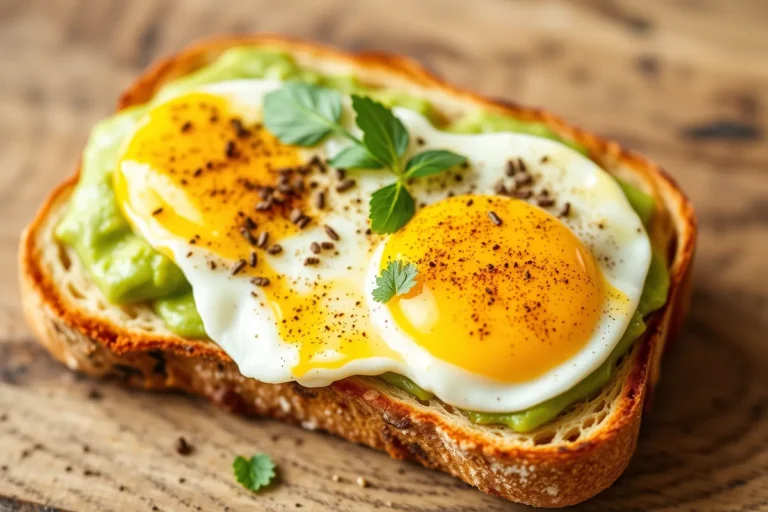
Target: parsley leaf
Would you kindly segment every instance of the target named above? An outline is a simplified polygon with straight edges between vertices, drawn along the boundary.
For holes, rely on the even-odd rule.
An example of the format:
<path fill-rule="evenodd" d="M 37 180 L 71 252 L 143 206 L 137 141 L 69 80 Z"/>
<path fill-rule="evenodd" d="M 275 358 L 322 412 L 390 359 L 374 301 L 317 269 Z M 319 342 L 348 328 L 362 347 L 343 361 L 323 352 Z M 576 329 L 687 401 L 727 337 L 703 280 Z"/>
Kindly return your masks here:
<path fill-rule="evenodd" d="M 405 152 L 409 144 L 409 136 L 408 132 L 400 120 L 396 118 L 390 109 L 372 99 L 352 94 L 352 105 L 356 115 L 356 123 L 363 133 L 363 142 L 369 154 L 379 161 L 392 169 L 396 174 L 400 174 L 400 158 Z"/>
<path fill-rule="evenodd" d="M 339 152 L 329 163 L 332 167 L 347 169 L 379 169 L 384 166 L 376 159 L 369 154 L 365 147 L 358 145 L 352 145 Z"/>
<path fill-rule="evenodd" d="M 399 181 L 388 186 L 381 188 L 373 193 L 370 202 L 370 210 L 369 217 L 371 221 L 371 231 L 378 233 L 392 233 L 396 231 L 406 224 L 413 216 L 415 212 L 415 203 L 413 198 L 401 181 Z"/>
<path fill-rule="evenodd" d="M 310 84 L 298 82 L 289 82 L 279 89 L 268 93 L 264 98 L 264 123 L 268 130 L 283 143 L 304 146 L 313 146 L 330 133 L 339 130 L 338 122 L 342 113 L 341 95 L 337 92 Z"/>
<path fill-rule="evenodd" d="M 428 150 L 411 157 L 406 165 L 404 177 L 407 179 L 425 177 L 437 174 L 457 165 L 462 164 L 466 162 L 466 158 L 450 151 L 444 150 Z"/>
<path fill-rule="evenodd" d="M 381 276 L 376 278 L 377 287 L 373 290 L 372 295 L 375 301 L 385 303 L 392 299 L 396 295 L 401 295 L 409 292 L 416 283 L 415 279 L 418 273 L 417 267 L 413 264 L 396 260 L 390 262 L 382 272 Z"/>
<path fill-rule="evenodd" d="M 236 480 L 246 488 L 254 492 L 266 486 L 272 481 L 275 476 L 275 465 L 269 455 L 262 453 L 258 453 L 247 459 L 241 456 L 236 457 L 233 463 L 233 469 Z"/>

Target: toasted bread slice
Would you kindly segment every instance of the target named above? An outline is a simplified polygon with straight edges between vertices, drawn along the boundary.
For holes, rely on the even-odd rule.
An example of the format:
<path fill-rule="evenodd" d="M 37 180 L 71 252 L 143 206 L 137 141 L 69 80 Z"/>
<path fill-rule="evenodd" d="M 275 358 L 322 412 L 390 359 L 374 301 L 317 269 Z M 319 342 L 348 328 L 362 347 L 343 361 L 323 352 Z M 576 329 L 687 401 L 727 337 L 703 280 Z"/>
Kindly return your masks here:
<path fill-rule="evenodd" d="M 279 38 L 262 36 L 209 41 L 159 63 L 142 76 L 122 95 L 117 108 L 147 102 L 161 85 L 206 64 L 224 50 L 237 45 L 272 46 L 293 55 L 302 66 L 326 73 L 353 73 L 365 82 L 428 98 L 442 117 L 449 119 L 479 108 L 546 123 L 564 137 L 583 143 L 598 164 L 657 197 L 653 237 L 668 252 L 671 286 L 667 305 L 650 318 L 648 331 L 622 360 L 612 382 L 595 397 L 575 404 L 553 421 L 529 433 L 521 434 L 504 427 L 474 425 L 460 412 L 436 399 L 424 403 L 374 377 L 347 378 L 324 388 L 305 388 L 294 383 L 273 385 L 243 377 L 229 357 L 213 342 L 183 339 L 170 332 L 148 306 L 119 307 L 107 302 L 71 250 L 54 241 L 54 228 L 64 212 L 77 175 L 57 186 L 24 234 L 19 251 L 23 305 L 30 326 L 52 355 L 71 368 L 95 376 L 117 376 L 134 385 L 154 389 L 176 389 L 202 395 L 232 411 L 285 419 L 309 429 L 321 429 L 386 452 L 397 459 L 409 459 L 454 475 L 488 493 L 535 506 L 556 507 L 581 502 L 609 486 L 625 469 L 635 448 L 644 403 L 658 377 L 659 361 L 668 339 L 675 333 L 687 308 L 690 270 L 697 230 L 692 207 L 673 181 L 657 165 L 610 142 L 580 130 L 543 111 L 484 98 L 444 83 L 410 59 L 376 53 L 349 54 L 331 48 Z"/>

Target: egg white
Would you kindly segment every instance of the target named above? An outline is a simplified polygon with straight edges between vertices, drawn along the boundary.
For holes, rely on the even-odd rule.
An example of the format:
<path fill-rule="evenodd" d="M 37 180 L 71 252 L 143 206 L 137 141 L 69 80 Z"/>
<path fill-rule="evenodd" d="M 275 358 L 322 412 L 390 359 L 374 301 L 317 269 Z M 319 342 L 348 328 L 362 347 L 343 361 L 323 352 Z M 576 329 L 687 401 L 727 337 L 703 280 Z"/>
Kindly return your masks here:
<path fill-rule="evenodd" d="M 605 279 L 629 301 L 621 306 L 630 314 L 610 315 L 619 307 L 608 303 L 590 340 L 575 356 L 530 382 L 514 384 L 496 382 L 435 358 L 397 326 L 387 306 L 371 300 L 385 241 L 375 248 L 362 234 L 368 227 L 368 200 L 375 190 L 394 181 L 394 176 L 384 171 L 355 171 L 357 187 L 343 194 L 333 194 L 331 207 L 316 224 L 280 242 L 284 253 L 278 256 L 262 255 L 273 269 L 309 292 L 312 281 L 342 279 L 358 285 L 367 301 L 373 325 L 386 344 L 401 355 L 401 361 L 380 357 L 354 360 L 335 370 L 315 369 L 296 379 L 291 370 L 299 361 L 298 347 L 281 339 L 270 307 L 262 307 L 263 297 L 246 275 L 233 275 L 225 268 L 212 269 L 206 264 L 211 252 L 157 230 L 151 219 L 140 220 L 136 226 L 151 245 L 167 247 L 191 285 L 198 310 L 208 335 L 237 363 L 242 374 L 269 383 L 296 381 L 305 386 L 323 386 L 352 375 L 376 375 L 389 371 L 405 375 L 447 403 L 470 410 L 490 412 L 512 412 L 528 408 L 567 391 L 595 370 L 609 355 L 625 331 L 640 298 L 651 257 L 650 242 L 640 220 L 615 181 L 596 164 L 565 145 L 547 139 L 516 133 L 470 134 L 450 134 L 434 129 L 426 118 L 413 111 L 398 108 L 393 111 L 410 132 L 412 143 L 418 137 L 426 142 L 422 146 L 410 148 L 409 153 L 430 148 L 449 149 L 467 157 L 472 165 L 463 173 L 463 180 L 449 187 L 454 194 L 491 194 L 510 158 L 523 157 L 532 173 L 538 174 L 538 184 L 554 192 L 560 202 L 569 202 L 572 214 L 562 221 L 587 245 Z M 232 110 L 250 121 L 259 121 L 264 94 L 281 87 L 279 80 L 236 80 L 202 87 L 198 91 L 226 97 Z M 322 258 L 317 266 L 302 266 L 303 259 L 311 255 L 310 242 L 327 239 L 322 224 L 332 225 L 341 238 L 335 242 L 339 255 Z M 446 197 L 446 191 L 430 180 L 422 180 L 409 187 L 419 203 L 431 204 Z M 307 157 L 333 155 L 348 142 L 332 137 L 303 154 Z M 354 119 L 345 98 L 346 118 Z M 123 166 L 142 166 L 135 162 L 123 162 Z M 333 360 L 333 352 L 319 356 Z"/>

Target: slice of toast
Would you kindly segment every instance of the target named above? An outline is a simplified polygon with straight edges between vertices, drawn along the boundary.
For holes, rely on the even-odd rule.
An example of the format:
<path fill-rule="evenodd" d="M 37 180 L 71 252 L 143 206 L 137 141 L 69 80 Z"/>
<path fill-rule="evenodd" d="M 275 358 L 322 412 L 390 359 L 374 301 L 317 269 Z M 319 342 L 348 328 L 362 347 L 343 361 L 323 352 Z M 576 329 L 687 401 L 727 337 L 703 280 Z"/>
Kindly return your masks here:
<path fill-rule="evenodd" d="M 550 423 L 524 435 L 501 426 L 481 426 L 471 423 L 461 412 L 436 399 L 424 402 L 374 377 L 348 378 L 323 388 L 305 388 L 294 383 L 272 385 L 243 377 L 231 359 L 211 341 L 182 339 L 170 332 L 148 306 L 120 307 L 107 302 L 71 249 L 55 242 L 53 230 L 65 210 L 76 176 L 58 185 L 24 233 L 20 248 L 20 277 L 25 314 L 36 335 L 53 356 L 71 368 L 93 376 L 116 376 L 133 385 L 156 389 L 176 389 L 202 395 L 231 411 L 284 419 L 310 429 L 321 429 L 389 453 L 394 458 L 416 460 L 425 466 L 447 472 L 488 493 L 522 503 L 547 507 L 565 506 L 585 500 L 611 485 L 626 467 L 635 448 L 644 403 L 658 377 L 660 358 L 668 339 L 676 332 L 687 308 L 691 262 L 695 246 L 696 224 L 692 207 L 673 181 L 655 164 L 605 140 L 575 128 L 543 111 L 488 99 L 446 84 L 409 59 L 377 53 L 348 54 L 331 48 L 269 36 L 209 41 L 156 64 L 122 95 L 117 108 L 147 102 L 161 85 L 208 63 L 227 48 L 244 44 L 277 48 L 293 56 L 304 67 L 331 74 L 354 74 L 364 83 L 381 86 L 428 98 L 440 116 L 447 120 L 480 109 L 512 115 L 525 120 L 545 122 L 565 138 L 580 142 L 603 168 L 654 195 L 657 203 L 652 237 L 668 254 L 671 285 L 667 304 L 649 319 L 647 332 L 621 361 L 614 379 L 598 395 L 574 405 Z"/>

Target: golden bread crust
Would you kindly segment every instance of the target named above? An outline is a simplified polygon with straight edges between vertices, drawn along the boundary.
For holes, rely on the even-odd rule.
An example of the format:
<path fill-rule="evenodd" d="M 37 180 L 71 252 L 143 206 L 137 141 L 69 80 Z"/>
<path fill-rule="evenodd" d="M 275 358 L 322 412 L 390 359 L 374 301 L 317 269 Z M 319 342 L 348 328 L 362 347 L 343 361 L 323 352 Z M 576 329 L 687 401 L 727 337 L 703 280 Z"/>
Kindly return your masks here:
<path fill-rule="evenodd" d="M 173 388 L 205 396 L 219 405 L 239 413 L 265 415 L 327 431 L 386 452 L 397 459 L 409 459 L 456 476 L 490 494 L 537 506 L 556 507 L 582 502 L 610 485 L 624 471 L 635 448 L 644 402 L 658 376 L 659 361 L 667 340 L 677 331 L 687 309 L 691 265 L 696 237 L 696 221 L 691 204 L 673 181 L 658 165 L 616 144 L 573 127 L 545 111 L 484 98 L 442 82 L 412 60 L 397 56 L 367 52 L 353 55 L 335 49 L 274 36 L 221 39 L 203 43 L 154 65 L 121 96 L 118 108 L 146 102 L 165 83 L 200 67 L 228 48 L 243 44 L 277 47 L 308 65 L 318 62 L 324 66 L 352 68 L 363 80 L 390 86 L 404 85 L 465 109 L 482 108 L 546 123 L 563 136 L 587 146 L 591 157 L 608 170 L 629 179 L 657 197 L 659 226 L 654 236 L 668 249 L 671 283 L 668 303 L 650 319 L 648 332 L 629 355 L 616 405 L 600 427 L 574 443 L 521 446 L 484 433 L 481 427 L 470 428 L 427 406 L 418 406 L 393 396 L 389 387 L 371 378 L 349 378 L 325 388 L 308 389 L 295 384 L 268 385 L 242 376 L 230 358 L 212 342 L 183 339 L 170 333 L 142 332 L 116 324 L 70 300 L 41 256 L 44 249 L 56 243 L 44 228 L 61 212 L 77 179 L 75 175 L 56 188 L 23 234 L 19 254 L 23 305 L 28 322 L 43 345 L 58 359 L 72 368 L 94 376 L 118 376 L 131 384 L 155 389 Z"/>

